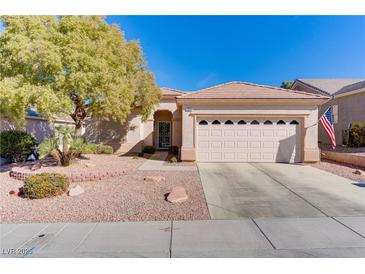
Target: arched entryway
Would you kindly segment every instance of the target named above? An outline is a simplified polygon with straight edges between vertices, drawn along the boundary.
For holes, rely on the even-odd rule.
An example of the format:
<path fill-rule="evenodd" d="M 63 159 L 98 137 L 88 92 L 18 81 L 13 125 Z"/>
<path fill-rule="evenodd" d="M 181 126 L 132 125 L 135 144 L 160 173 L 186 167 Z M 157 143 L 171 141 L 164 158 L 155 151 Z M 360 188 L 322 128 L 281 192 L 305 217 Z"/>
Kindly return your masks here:
<path fill-rule="evenodd" d="M 172 144 L 172 134 L 173 130 L 172 120 L 173 116 L 171 112 L 168 110 L 159 110 L 154 113 L 154 145 L 156 149 L 161 150 L 167 150 Z"/>

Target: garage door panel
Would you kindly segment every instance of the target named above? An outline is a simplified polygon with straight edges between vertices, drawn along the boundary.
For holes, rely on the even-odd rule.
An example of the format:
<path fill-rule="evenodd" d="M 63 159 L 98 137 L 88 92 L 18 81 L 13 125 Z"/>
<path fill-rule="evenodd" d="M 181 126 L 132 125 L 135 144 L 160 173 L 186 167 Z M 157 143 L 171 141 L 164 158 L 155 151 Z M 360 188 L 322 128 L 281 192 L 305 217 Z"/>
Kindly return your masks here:
<path fill-rule="evenodd" d="M 253 137 L 260 137 L 261 131 L 260 129 L 251 129 L 250 132 L 250 136 Z"/>
<path fill-rule="evenodd" d="M 218 137 L 222 136 L 222 130 L 220 129 L 211 129 L 211 134 L 210 135 L 214 137 Z"/>
<path fill-rule="evenodd" d="M 214 125 L 211 124 L 214 119 L 210 120 L 208 125 L 197 125 L 197 157 L 199 161 L 214 162 L 296 162 L 301 161 L 301 144 L 300 125 L 293 125 L 289 123 L 294 119 L 286 119 L 284 124 L 277 125 L 276 122 L 280 119 L 272 120 L 274 124 L 263 124 L 264 119 L 249 119 L 245 118 L 248 124 L 236 124 L 240 119 L 232 118 L 234 124 L 224 125 L 226 124 Z M 258 120 L 260 124 L 251 125 L 252 120 Z"/>
<path fill-rule="evenodd" d="M 247 137 L 248 135 L 248 130 L 242 129 L 237 129 L 236 132 L 236 136 L 241 137 Z"/>
<path fill-rule="evenodd" d="M 224 136 L 231 137 L 235 136 L 235 130 L 233 129 L 227 129 L 225 130 L 224 131 Z"/>
<path fill-rule="evenodd" d="M 225 141 L 224 144 L 224 148 L 228 149 L 235 148 L 235 142 L 233 141 Z"/>
<path fill-rule="evenodd" d="M 228 161 L 234 161 L 236 157 L 235 156 L 235 152 L 224 152 L 223 155 L 223 160 Z"/>
<path fill-rule="evenodd" d="M 246 141 L 238 141 L 237 144 L 237 148 L 247 148 L 248 146 L 248 142 Z"/>

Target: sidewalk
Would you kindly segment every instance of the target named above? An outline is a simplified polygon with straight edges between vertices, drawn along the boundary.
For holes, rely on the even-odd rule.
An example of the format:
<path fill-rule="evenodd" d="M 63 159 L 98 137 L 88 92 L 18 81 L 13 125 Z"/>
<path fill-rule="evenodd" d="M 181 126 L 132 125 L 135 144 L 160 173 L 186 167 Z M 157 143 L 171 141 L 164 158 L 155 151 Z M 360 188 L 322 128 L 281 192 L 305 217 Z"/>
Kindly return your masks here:
<path fill-rule="evenodd" d="M 365 217 L 344 217 L 340 218 L 318 217 L 316 218 L 268 218 L 233 220 L 179 221 L 98 223 L 40 224 L 0 224 L 1 241 L 0 245 L 1 257 L 365 257 Z"/>
<path fill-rule="evenodd" d="M 168 155 L 168 152 L 164 151 L 159 151 L 152 155 L 156 158 L 153 160 L 149 159 L 144 162 L 138 169 L 140 170 L 149 171 L 197 171 L 197 169 L 196 165 L 192 166 L 182 166 L 176 165 L 166 166 L 166 159 Z"/>

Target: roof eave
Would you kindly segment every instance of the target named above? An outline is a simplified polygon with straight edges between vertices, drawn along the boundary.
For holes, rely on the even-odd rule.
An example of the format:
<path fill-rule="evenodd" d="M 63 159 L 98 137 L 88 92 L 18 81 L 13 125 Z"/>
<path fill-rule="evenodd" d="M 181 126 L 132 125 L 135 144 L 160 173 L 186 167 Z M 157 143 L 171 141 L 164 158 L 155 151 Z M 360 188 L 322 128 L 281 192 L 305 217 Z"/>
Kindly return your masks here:
<path fill-rule="evenodd" d="M 247 99 L 228 98 L 224 99 L 220 98 L 211 99 L 203 98 L 205 99 L 199 98 L 184 98 L 180 97 L 175 99 L 178 105 L 189 104 L 199 105 L 200 104 L 211 104 L 220 105 L 224 104 L 247 105 L 253 104 L 258 105 L 281 105 L 285 104 L 294 105 L 320 105 L 326 102 L 331 99 L 330 97 L 312 98 L 282 98 L 278 99 L 268 98 L 245 98 Z"/>

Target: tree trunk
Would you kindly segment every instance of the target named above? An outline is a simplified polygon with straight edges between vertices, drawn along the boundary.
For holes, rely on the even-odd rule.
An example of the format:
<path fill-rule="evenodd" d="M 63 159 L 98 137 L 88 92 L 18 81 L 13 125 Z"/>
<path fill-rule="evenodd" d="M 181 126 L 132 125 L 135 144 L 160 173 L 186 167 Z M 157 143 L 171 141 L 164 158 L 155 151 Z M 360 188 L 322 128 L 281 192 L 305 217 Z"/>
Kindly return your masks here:
<path fill-rule="evenodd" d="M 73 113 L 70 114 L 70 115 L 75 122 L 75 138 L 80 137 L 83 135 L 84 121 L 86 117 L 87 113 L 84 107 L 81 102 L 77 99 L 75 100 L 74 101 L 75 105 L 75 109 Z"/>

